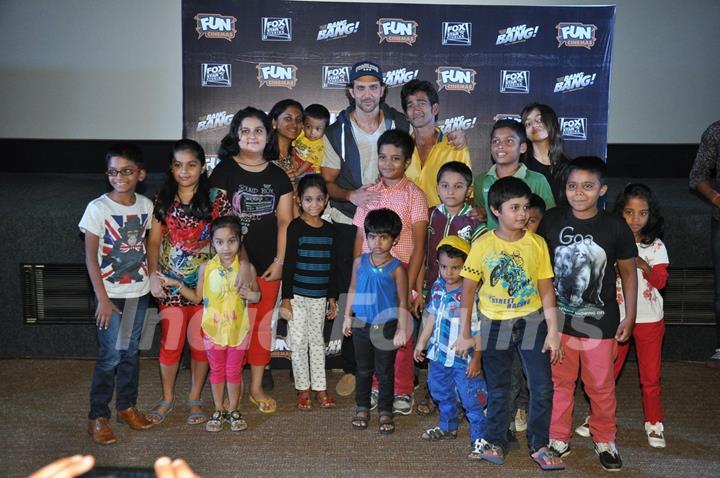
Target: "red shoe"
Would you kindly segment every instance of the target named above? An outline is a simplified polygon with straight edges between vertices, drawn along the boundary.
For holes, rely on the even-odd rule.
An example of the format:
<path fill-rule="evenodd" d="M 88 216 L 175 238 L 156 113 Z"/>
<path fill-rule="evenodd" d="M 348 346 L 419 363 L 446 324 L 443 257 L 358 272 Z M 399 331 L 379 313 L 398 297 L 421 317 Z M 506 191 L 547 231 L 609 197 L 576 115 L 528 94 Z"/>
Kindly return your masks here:
<path fill-rule="evenodd" d="M 319 408 L 336 408 L 336 403 L 333 397 L 332 397 L 325 391 L 318 391 L 316 394 L 316 399 L 319 403 Z"/>
<path fill-rule="evenodd" d="M 313 406 L 310 399 L 310 395 L 309 390 L 300 390 L 297 394 L 298 399 L 297 404 L 297 408 L 301 410 L 307 411 L 312 410 Z"/>

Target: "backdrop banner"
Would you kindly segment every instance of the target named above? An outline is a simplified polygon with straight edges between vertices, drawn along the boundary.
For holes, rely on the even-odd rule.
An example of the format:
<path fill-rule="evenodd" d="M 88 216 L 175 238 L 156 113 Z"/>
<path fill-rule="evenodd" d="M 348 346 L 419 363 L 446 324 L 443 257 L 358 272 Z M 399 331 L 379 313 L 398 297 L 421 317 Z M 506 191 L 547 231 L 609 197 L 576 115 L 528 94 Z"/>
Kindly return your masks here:
<path fill-rule="evenodd" d="M 439 91 L 440 103 L 439 126 L 445 131 L 465 129 L 475 172 L 489 168 L 489 132 L 494 121 L 505 116 L 518 119 L 522 107 L 531 102 L 548 103 L 558 114 L 568 156 L 589 155 L 606 156 L 607 131 L 614 6 L 559 7 L 300 2 L 284 0 L 184 0 L 182 9 L 184 125 L 185 136 L 199 141 L 212 160 L 236 110 L 251 105 L 267 111 L 278 101 L 290 97 L 304 104 L 321 103 L 334 115 L 348 106 L 345 91 L 351 64 L 368 59 L 381 65 L 388 90 L 386 103 L 400 110 L 400 86 L 415 78 L 431 81 Z"/>

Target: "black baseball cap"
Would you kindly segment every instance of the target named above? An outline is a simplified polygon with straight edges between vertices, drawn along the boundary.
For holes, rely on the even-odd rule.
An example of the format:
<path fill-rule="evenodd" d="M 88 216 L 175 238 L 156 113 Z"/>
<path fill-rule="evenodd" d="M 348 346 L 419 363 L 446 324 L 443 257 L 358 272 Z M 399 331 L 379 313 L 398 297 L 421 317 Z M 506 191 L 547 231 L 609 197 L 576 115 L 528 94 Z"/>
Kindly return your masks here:
<path fill-rule="evenodd" d="M 383 75 L 381 67 L 377 64 L 371 61 L 361 61 L 356 63 L 351 67 L 349 81 L 351 83 L 360 77 L 365 76 L 372 76 L 383 82 Z"/>

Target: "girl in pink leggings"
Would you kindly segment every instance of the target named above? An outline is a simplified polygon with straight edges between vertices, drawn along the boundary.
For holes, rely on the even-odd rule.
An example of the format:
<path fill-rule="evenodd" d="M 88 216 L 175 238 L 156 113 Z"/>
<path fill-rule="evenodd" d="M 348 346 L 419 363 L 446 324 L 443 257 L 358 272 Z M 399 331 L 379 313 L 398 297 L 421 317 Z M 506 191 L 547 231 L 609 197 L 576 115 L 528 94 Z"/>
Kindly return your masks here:
<path fill-rule="evenodd" d="M 235 216 L 225 216 L 214 221 L 212 225 L 211 236 L 216 255 L 199 268 L 197 289 L 189 288 L 181 282 L 165 276 L 161 276 L 166 286 L 177 287 L 182 295 L 193 303 L 203 303 L 203 313 L 201 326 L 210 369 L 210 379 L 215 410 L 212 416 L 206 423 L 206 430 L 212 432 L 222 431 L 224 421 L 229 422 L 231 431 L 241 431 L 247 429 L 247 424 L 238 409 L 239 402 L 242 391 L 242 371 L 249 339 L 250 326 L 247 311 L 246 301 L 255 302 L 259 299 L 259 294 L 245 287 L 237 289 L 236 283 L 240 262 L 239 254 L 241 247 L 241 224 Z M 224 393 L 227 386 L 228 410 L 223 409 Z"/>

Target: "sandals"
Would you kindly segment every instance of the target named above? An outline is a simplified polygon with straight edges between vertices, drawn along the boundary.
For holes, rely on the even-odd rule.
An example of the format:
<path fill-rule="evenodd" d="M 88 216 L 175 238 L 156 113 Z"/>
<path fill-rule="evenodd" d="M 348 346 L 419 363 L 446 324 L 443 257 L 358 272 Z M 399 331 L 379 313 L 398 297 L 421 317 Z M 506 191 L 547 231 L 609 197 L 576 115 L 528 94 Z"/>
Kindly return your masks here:
<path fill-rule="evenodd" d="M 230 430 L 234 432 L 245 431 L 248 427 L 247 423 L 241 413 L 237 409 L 227 413 L 226 417 L 230 424 Z"/>
<path fill-rule="evenodd" d="M 384 435 L 388 435 L 394 433 L 395 429 L 395 425 L 394 420 L 392 414 L 381 414 L 379 418 L 379 433 Z"/>
<path fill-rule="evenodd" d="M 151 421 L 156 425 L 162 423 L 170 412 L 174 409 L 175 401 L 169 402 L 165 400 L 161 399 L 154 405 L 152 410 L 146 414 L 147 418 Z M 163 411 L 158 410 L 158 407 L 161 407 L 165 410 Z"/>
<path fill-rule="evenodd" d="M 309 390 L 299 390 L 297 393 L 297 408 L 301 410 L 306 411 L 312 410 L 313 406 L 310 398 L 310 394 Z"/>
<path fill-rule="evenodd" d="M 504 450 L 499 446 L 488 442 L 484 439 L 477 438 L 473 443 L 471 451 L 468 456 L 469 459 L 486 461 L 498 465 L 502 465 L 504 462 Z"/>
<path fill-rule="evenodd" d="M 416 408 L 416 413 L 421 416 L 427 416 L 433 414 L 437 408 L 435 402 L 430 398 L 428 393 L 426 397 L 420 400 Z"/>
<path fill-rule="evenodd" d="M 531 454 L 531 457 L 535 463 L 537 463 L 540 468 L 545 471 L 561 470 L 565 469 L 565 464 L 558 454 L 546 447 L 543 447 Z M 554 457 L 555 463 L 551 461 Z"/>
<path fill-rule="evenodd" d="M 195 425 L 204 423 L 208 421 L 208 414 L 203 411 L 198 412 L 189 412 L 187 417 L 186 422 L 189 425 Z M 185 406 L 189 411 L 194 407 L 198 407 L 202 409 L 203 401 L 198 399 L 199 400 L 191 400 L 186 403 Z"/>
<path fill-rule="evenodd" d="M 438 426 L 426 430 L 421 434 L 421 439 L 428 441 L 437 441 L 445 439 L 457 439 L 457 430 L 449 431 L 447 432 L 443 430 Z"/>
<path fill-rule="evenodd" d="M 325 391 L 317 391 L 315 398 L 318 403 L 320 408 L 328 409 L 336 407 L 336 403 L 333 397 L 332 397 Z"/>
<path fill-rule="evenodd" d="M 206 431 L 211 432 L 218 432 L 222 431 L 223 427 L 224 419 L 224 412 L 216 410 L 208 420 L 205 425 Z"/>
<path fill-rule="evenodd" d="M 357 407 L 351 422 L 354 429 L 360 430 L 364 430 L 368 428 L 369 418 L 369 411 L 367 408 Z"/>
<path fill-rule="evenodd" d="M 269 414 L 273 413 L 277 411 L 277 404 L 274 399 L 268 397 L 261 399 L 256 399 L 251 395 L 249 395 L 249 399 L 252 404 L 258 407 L 258 410 L 262 413 Z"/>

